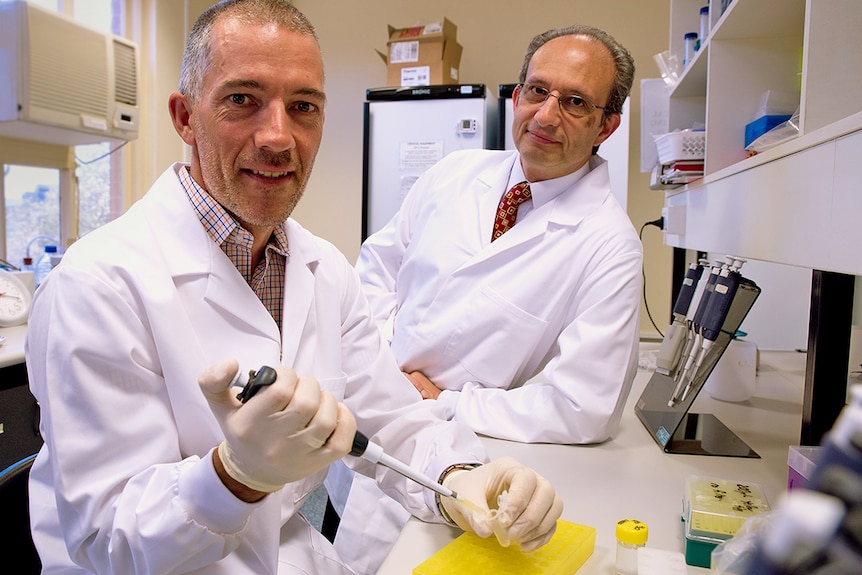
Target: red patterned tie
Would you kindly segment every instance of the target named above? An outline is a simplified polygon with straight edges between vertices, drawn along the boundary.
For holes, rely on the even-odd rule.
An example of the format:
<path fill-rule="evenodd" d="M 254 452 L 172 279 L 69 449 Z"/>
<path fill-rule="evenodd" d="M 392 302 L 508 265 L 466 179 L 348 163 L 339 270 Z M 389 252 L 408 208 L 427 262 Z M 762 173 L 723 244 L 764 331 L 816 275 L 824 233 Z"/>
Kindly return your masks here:
<path fill-rule="evenodd" d="M 531 197 L 531 193 L 528 182 L 524 181 L 514 186 L 503 196 L 497 209 L 491 241 L 493 241 L 498 238 L 515 224 L 519 205 Z"/>

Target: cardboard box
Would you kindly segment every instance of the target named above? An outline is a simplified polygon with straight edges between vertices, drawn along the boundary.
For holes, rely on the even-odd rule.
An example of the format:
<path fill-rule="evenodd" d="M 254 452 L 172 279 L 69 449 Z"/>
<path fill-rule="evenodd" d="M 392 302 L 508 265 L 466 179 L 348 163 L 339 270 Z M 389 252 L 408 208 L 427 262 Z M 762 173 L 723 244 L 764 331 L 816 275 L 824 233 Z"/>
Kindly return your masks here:
<path fill-rule="evenodd" d="M 387 66 L 387 86 L 417 86 L 459 83 L 459 71 L 462 48 L 456 41 L 457 27 L 445 17 L 443 20 L 420 26 L 401 28 L 388 25 L 389 37 L 386 54 L 377 51 Z"/>

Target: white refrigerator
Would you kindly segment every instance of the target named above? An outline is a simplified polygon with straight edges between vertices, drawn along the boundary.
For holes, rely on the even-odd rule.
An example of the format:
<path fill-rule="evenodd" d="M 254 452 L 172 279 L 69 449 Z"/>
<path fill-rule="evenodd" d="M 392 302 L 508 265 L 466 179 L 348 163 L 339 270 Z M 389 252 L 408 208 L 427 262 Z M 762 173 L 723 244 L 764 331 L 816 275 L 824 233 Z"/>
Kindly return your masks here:
<path fill-rule="evenodd" d="M 460 84 L 367 89 L 364 111 L 362 240 L 384 226 L 398 210 L 408 190 L 424 171 L 451 152 L 462 149 L 493 148 L 497 136 L 495 99 L 482 84 Z"/>

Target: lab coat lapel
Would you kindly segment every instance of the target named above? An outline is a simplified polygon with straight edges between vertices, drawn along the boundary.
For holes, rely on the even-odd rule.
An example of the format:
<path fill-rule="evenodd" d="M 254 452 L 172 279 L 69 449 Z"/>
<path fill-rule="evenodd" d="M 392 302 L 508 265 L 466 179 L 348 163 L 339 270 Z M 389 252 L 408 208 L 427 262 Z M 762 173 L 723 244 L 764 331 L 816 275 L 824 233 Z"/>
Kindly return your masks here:
<path fill-rule="evenodd" d="M 310 351 L 315 347 L 310 344 L 314 340 L 307 331 L 315 329 L 314 314 L 310 313 L 313 305 L 315 280 L 313 270 L 314 263 L 320 259 L 319 248 L 307 234 L 299 233 L 299 225 L 288 219 L 287 226 L 288 242 L 290 253 L 287 259 L 285 274 L 285 302 L 282 323 L 282 362 L 288 365 L 296 365 L 303 359 L 298 357 L 301 341 L 306 338 L 303 350 Z"/>
<path fill-rule="evenodd" d="M 590 158 L 590 170 L 571 188 L 559 195 L 553 202 L 548 203 L 553 207 L 547 217 L 550 223 L 565 227 L 574 228 L 586 217 L 608 201 L 616 201 L 611 194 L 607 162 L 599 156 L 595 155 Z"/>
<path fill-rule="evenodd" d="M 552 200 L 532 210 L 529 216 L 518 222 L 514 228 L 478 251 L 473 259 L 467 262 L 461 269 L 473 266 L 530 243 L 544 235 L 551 225 L 574 229 L 585 217 L 606 201 L 610 195 L 607 162 L 598 156 L 592 156 L 590 160 L 590 170 L 570 189 L 565 191 Z M 490 169 L 478 177 L 476 185 L 487 186 L 487 189 L 480 193 L 477 208 L 478 226 L 481 235 L 479 242 L 489 242 L 493 225 L 493 218 L 502 193 L 508 183 L 508 179 L 513 163 L 519 156 L 515 154 L 511 161 L 507 161 L 498 168 Z"/>
<path fill-rule="evenodd" d="M 477 211 L 479 235 L 478 241 L 484 248 L 477 250 L 476 256 L 468 265 L 478 264 L 489 258 L 500 254 L 543 234 L 547 226 L 548 219 L 540 214 L 548 206 L 542 206 L 534 211 L 538 217 L 533 217 L 522 220 L 517 223 L 518 233 L 514 235 L 511 230 L 492 242 L 490 241 L 497 209 L 501 198 L 507 188 L 510 173 L 514 162 L 520 157 L 514 153 L 509 159 L 499 166 L 479 175 L 474 185 L 478 185 L 488 187 L 485 191 L 480 193 Z"/>
<path fill-rule="evenodd" d="M 175 172 L 183 166 L 176 163 L 173 171 L 168 170 L 147 194 L 157 195 L 157 209 L 163 211 L 152 216 L 170 224 L 158 238 L 166 255 L 165 260 L 176 285 L 184 284 L 197 277 L 205 277 L 203 292 L 185 291 L 184 304 L 196 321 L 205 321 L 209 314 L 195 312 L 194 308 L 203 304 L 215 308 L 243 333 L 251 333 L 278 341 L 278 329 L 272 318 L 229 259 L 207 234 L 190 205 Z M 197 329 L 206 334 L 206 326 L 198 325 Z"/>
<path fill-rule="evenodd" d="M 506 188 L 511 170 L 515 160 L 519 158 L 519 154 L 512 154 L 506 161 L 495 167 L 486 170 L 477 176 L 472 184 L 477 190 L 471 190 L 462 197 L 466 199 L 478 197 L 478 203 L 476 207 L 477 225 L 473 228 L 479 230 L 480 236 L 478 240 L 480 245 L 484 245 L 489 241 L 492 234 L 496 211 L 503 193 Z"/>

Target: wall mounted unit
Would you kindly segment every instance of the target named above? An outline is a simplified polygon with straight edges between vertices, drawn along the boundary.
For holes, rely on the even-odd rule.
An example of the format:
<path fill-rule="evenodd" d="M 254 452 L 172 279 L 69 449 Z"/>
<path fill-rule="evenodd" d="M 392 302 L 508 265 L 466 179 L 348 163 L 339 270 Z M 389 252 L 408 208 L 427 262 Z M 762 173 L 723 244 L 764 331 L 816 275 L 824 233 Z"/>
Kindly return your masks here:
<path fill-rule="evenodd" d="M 125 141 L 137 138 L 140 112 L 139 97 L 139 57 L 137 45 L 123 38 L 91 29 L 64 15 L 46 10 L 23 1 L 0 2 L 0 136 L 65 145 L 87 144 L 108 141 Z"/>

